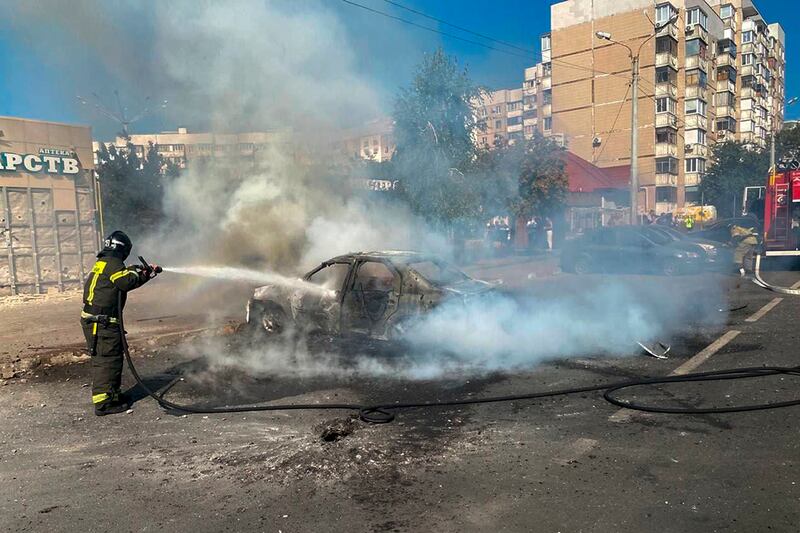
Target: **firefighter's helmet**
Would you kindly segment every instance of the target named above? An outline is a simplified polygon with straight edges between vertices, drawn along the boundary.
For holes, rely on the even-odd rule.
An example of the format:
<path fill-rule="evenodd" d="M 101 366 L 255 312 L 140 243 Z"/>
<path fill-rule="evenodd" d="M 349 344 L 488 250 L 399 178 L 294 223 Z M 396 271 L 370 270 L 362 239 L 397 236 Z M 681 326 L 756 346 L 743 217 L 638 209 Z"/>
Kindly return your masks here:
<path fill-rule="evenodd" d="M 132 249 L 132 241 L 124 232 L 117 230 L 109 235 L 104 241 L 104 245 L 101 254 L 111 254 L 119 256 L 124 261 L 129 255 Z"/>

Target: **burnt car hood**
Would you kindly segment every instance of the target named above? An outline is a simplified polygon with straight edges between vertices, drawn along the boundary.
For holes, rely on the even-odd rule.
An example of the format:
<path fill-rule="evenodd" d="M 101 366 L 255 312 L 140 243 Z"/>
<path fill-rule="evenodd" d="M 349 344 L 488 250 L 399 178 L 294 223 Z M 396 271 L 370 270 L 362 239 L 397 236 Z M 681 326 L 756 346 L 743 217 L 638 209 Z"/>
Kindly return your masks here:
<path fill-rule="evenodd" d="M 465 281 L 441 287 L 446 292 L 454 295 L 465 296 L 473 296 L 487 293 L 493 291 L 495 286 L 487 282 L 479 280 L 470 279 Z"/>

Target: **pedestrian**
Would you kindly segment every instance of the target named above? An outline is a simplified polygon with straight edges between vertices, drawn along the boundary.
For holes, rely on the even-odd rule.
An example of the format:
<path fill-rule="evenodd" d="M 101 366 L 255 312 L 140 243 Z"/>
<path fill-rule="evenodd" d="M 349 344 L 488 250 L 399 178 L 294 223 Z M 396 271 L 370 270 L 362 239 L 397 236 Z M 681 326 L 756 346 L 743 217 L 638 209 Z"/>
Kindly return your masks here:
<path fill-rule="evenodd" d="M 685 217 L 685 222 L 684 220 L 686 230 L 687 232 L 692 231 L 692 230 L 694 226 L 694 221 L 693 216 L 689 215 Z"/>
<path fill-rule="evenodd" d="M 547 250 L 548 252 L 552 252 L 553 248 L 553 222 L 549 217 L 545 217 L 544 222 L 544 229 L 546 238 Z"/>
<path fill-rule="evenodd" d="M 127 268 L 124 263 L 132 250 L 132 241 L 123 231 L 114 231 L 104 242 L 104 246 L 97 256 L 97 260 L 85 283 L 83 297 L 84 306 L 81 315 L 81 322 L 88 349 L 91 355 L 92 381 L 92 401 L 96 415 L 101 416 L 123 412 L 130 408 L 130 400 L 120 392 L 123 357 L 123 348 L 119 320 L 128 292 L 141 286 L 157 274 L 156 269 L 149 270 Z"/>

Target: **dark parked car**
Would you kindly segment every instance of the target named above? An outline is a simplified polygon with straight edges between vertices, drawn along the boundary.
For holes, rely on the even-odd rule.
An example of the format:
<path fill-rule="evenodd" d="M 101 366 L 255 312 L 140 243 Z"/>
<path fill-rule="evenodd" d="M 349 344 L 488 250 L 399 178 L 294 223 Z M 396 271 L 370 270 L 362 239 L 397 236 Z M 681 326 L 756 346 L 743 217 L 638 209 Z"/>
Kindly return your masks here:
<path fill-rule="evenodd" d="M 761 223 L 754 217 L 735 217 L 737 218 L 722 219 L 703 229 L 690 232 L 689 235 L 694 238 L 700 238 L 721 243 L 729 243 L 731 240 L 731 227 L 735 225 L 747 228 L 754 228 L 756 232 L 761 232 Z"/>
<path fill-rule="evenodd" d="M 335 335 L 357 334 L 385 340 L 399 337 L 410 320 L 427 312 L 444 302 L 454 299 L 465 301 L 493 290 L 489 283 L 473 279 L 455 267 L 435 256 L 403 251 L 380 251 L 355 253 L 339 256 L 324 262 L 293 284 L 266 285 L 256 289 L 246 308 L 246 322 L 261 331 L 277 334 L 293 327 Z"/>
<path fill-rule="evenodd" d="M 696 250 L 700 252 L 706 265 L 710 267 L 718 267 L 722 269 L 729 268 L 733 263 L 733 255 L 730 248 L 722 243 L 697 237 L 695 234 L 682 232 L 671 227 L 657 225 L 643 226 L 643 230 L 647 232 L 657 232 L 667 236 L 675 241 L 692 243 L 696 245 Z"/>
<path fill-rule="evenodd" d="M 666 235 L 640 226 L 618 226 L 597 229 L 565 244 L 561 258 L 561 266 L 563 270 L 580 274 L 595 272 L 654 272 L 669 275 L 677 275 L 681 273 L 695 271 L 702 267 L 704 258 L 696 243 L 677 241 Z"/>

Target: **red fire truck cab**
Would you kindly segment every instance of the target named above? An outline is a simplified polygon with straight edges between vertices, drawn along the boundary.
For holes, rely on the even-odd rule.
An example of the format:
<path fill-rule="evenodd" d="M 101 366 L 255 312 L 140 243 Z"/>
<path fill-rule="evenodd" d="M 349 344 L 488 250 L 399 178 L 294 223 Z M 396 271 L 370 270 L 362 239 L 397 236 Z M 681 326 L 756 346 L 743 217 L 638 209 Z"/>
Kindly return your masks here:
<path fill-rule="evenodd" d="M 800 191 L 800 170 L 787 170 L 780 172 L 776 172 L 770 175 L 764 195 L 764 214 L 763 243 L 765 256 L 800 256 Z"/>

